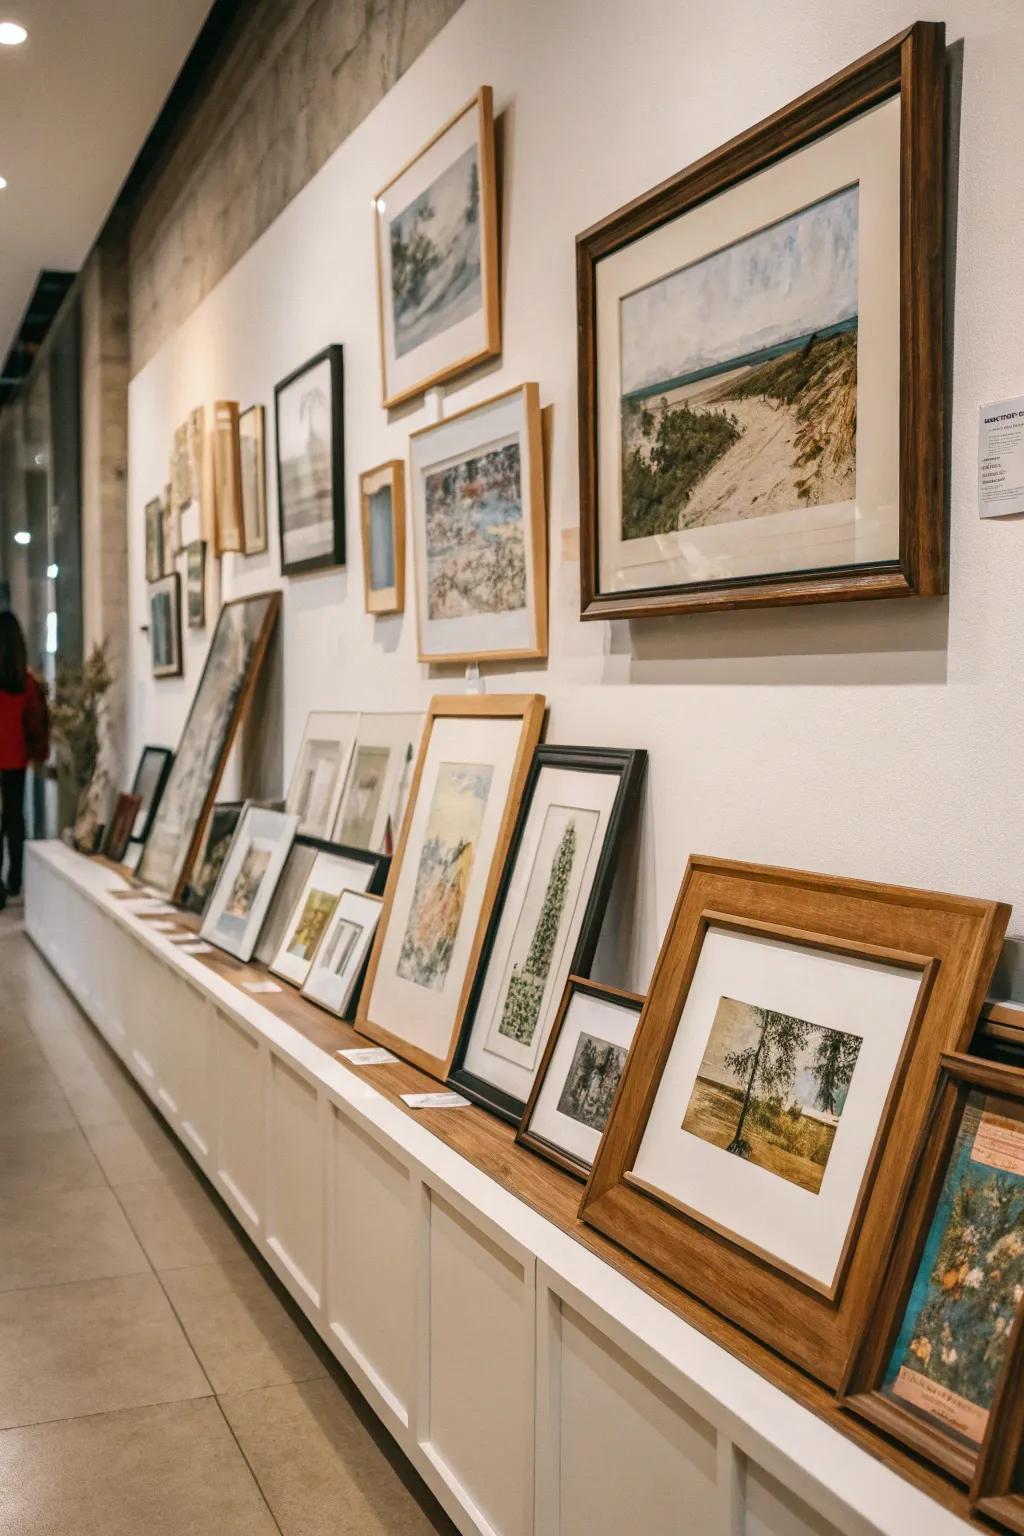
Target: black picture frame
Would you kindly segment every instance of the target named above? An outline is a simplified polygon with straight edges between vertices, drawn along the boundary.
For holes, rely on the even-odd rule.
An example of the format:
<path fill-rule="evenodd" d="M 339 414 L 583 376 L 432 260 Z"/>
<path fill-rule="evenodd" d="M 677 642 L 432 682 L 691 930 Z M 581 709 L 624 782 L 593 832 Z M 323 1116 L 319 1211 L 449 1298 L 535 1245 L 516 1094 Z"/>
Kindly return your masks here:
<path fill-rule="evenodd" d="M 145 745 L 142 750 L 133 780 L 131 793 L 136 794 L 140 793 L 140 783 L 147 759 L 151 757 L 162 758 L 162 763 L 152 797 L 146 809 L 146 819 L 140 832 L 133 831 L 130 841 L 144 843 L 148 836 L 174 761 L 174 752 L 170 748 L 151 745 Z"/>
<path fill-rule="evenodd" d="M 279 545 L 282 576 L 291 576 L 343 566 L 346 562 L 344 427 L 344 376 L 342 343 L 334 343 L 323 349 L 274 386 L 275 455 Z M 280 403 L 282 395 L 307 373 L 325 361 L 330 363 L 331 391 L 331 482 L 334 543 L 332 553 L 288 563 L 285 554 L 284 503 L 280 446 Z"/>
<path fill-rule="evenodd" d="M 382 895 L 386 885 L 391 863 L 391 855 L 378 853 L 298 833 L 292 843 L 289 858 L 293 857 L 298 850 L 305 849 L 315 853 L 322 852 L 346 857 L 375 866 L 365 893 L 369 895 Z M 265 968 L 269 968 L 269 961 L 264 958 L 271 946 L 266 942 L 268 932 L 280 917 L 280 912 L 275 910 L 276 893 L 270 904 L 254 950 L 254 955 Z M 287 864 L 278 887 L 283 885 Z"/>
<path fill-rule="evenodd" d="M 492 953 L 539 777 L 545 768 L 618 774 L 620 781 L 608 820 L 604 842 L 568 973 L 585 978 L 589 976 L 613 882 L 624 832 L 634 819 L 647 764 L 647 750 L 541 744 L 534 753 L 467 1004 L 448 1082 L 462 1094 L 517 1127 L 527 1104 L 469 1071 L 464 1064 Z"/>
<path fill-rule="evenodd" d="M 155 680 L 183 677 L 182 597 L 180 573 L 174 570 L 149 585 L 148 598 L 151 675 Z M 153 604 L 156 598 L 168 594 L 170 602 L 170 638 L 172 642 L 173 656 L 166 664 L 158 665 L 155 652 L 155 639 L 153 613 Z"/>

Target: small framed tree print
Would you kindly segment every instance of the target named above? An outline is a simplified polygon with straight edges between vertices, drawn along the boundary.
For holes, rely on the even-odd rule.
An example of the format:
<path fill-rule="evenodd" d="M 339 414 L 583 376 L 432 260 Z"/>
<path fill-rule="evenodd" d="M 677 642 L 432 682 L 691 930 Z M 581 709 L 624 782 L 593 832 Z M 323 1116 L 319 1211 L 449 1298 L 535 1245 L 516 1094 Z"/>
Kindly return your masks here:
<path fill-rule="evenodd" d="M 945 592 L 943 314 L 943 152 L 944 27 L 918 22 L 885 45 L 580 235 L 577 241 L 579 380 L 581 614 L 584 619 L 632 618 L 722 608 L 935 594 Z"/>
<path fill-rule="evenodd" d="M 383 404 L 392 407 L 500 352 L 500 322 L 494 129 L 491 87 L 484 86 L 374 198 Z"/>
<path fill-rule="evenodd" d="M 282 574 L 289 576 L 345 564 L 343 348 L 332 344 L 279 383 L 275 389 L 275 407 L 279 529 Z"/>
<path fill-rule="evenodd" d="M 181 614 L 181 586 L 179 574 L 175 571 L 149 585 L 149 626 L 152 674 L 154 678 L 176 677 L 182 675 Z"/>
<path fill-rule="evenodd" d="M 360 488 L 365 604 L 367 613 L 378 615 L 403 612 L 405 604 L 405 466 L 402 460 L 393 460 L 361 475 Z"/>

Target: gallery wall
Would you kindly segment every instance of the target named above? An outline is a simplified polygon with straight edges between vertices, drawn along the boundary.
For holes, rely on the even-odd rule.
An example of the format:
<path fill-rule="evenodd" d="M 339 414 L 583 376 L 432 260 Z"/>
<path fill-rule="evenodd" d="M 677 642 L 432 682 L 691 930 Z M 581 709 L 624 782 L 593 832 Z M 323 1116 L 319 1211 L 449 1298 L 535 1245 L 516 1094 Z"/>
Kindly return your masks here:
<path fill-rule="evenodd" d="M 526 380 L 538 381 L 549 436 L 550 660 L 519 671 L 485 667 L 486 689 L 544 692 L 550 704 L 549 741 L 646 747 L 651 759 L 641 828 L 620 879 L 596 969 L 606 979 L 645 988 L 690 850 L 999 898 L 1016 904 L 1010 934 L 1024 934 L 1024 794 L 1024 626 L 1021 619 L 1024 526 L 1015 518 L 982 522 L 977 515 L 977 405 L 1024 391 L 1024 290 L 1019 281 L 1024 192 L 1013 151 L 1024 129 L 1017 65 L 1024 49 L 1024 10 L 1017 0 L 960 0 L 930 15 L 946 21 L 950 49 L 954 304 L 951 314 L 951 571 L 949 599 L 827 605 L 788 610 L 580 624 L 579 603 L 574 240 L 578 232 L 890 37 L 919 14 L 896 0 L 863 0 L 847 9 L 822 0 L 467 0 L 414 65 L 132 381 L 129 398 L 129 540 L 132 647 L 129 760 L 147 743 L 176 744 L 212 631 L 185 631 L 185 677 L 157 682 L 149 677 L 142 507 L 164 489 L 173 430 L 194 405 L 221 397 L 267 404 L 271 550 L 223 560 L 224 598 L 278 586 L 272 420 L 273 384 L 331 341 L 344 344 L 349 567 L 284 582 L 282 704 L 286 774 L 310 709 L 421 709 L 434 692 L 465 688 L 464 672 L 417 664 L 412 583 L 405 615 L 375 620 L 364 613 L 357 491 L 359 471 L 407 453 L 408 435 L 443 409 L 459 409 Z M 481 83 L 493 85 L 502 175 L 503 356 L 435 398 L 389 414 L 381 410 L 371 197 Z"/>

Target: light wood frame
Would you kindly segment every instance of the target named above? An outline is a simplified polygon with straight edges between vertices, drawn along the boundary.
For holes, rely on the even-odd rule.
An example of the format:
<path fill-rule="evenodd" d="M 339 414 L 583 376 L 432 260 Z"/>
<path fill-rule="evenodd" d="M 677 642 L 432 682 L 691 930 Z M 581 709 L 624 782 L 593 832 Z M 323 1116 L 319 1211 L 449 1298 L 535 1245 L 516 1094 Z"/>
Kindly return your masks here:
<path fill-rule="evenodd" d="M 245 540 L 241 501 L 241 469 L 239 431 L 239 406 L 237 401 L 216 400 L 213 407 L 212 456 L 212 495 L 214 503 L 215 551 L 217 555 L 244 552 Z"/>
<path fill-rule="evenodd" d="M 914 1178 L 907 1205 L 878 1294 L 870 1326 L 848 1374 L 842 1399 L 844 1405 L 963 1483 L 970 1484 L 978 1477 L 985 1450 L 996 1460 L 992 1447 L 1006 1438 L 1007 1421 L 1015 1416 L 1001 1411 L 1009 1392 L 1008 1376 L 1012 1363 L 1013 1346 L 1004 1362 L 983 1445 L 974 1452 L 960 1440 L 880 1391 L 904 1318 L 969 1093 L 976 1088 L 989 1095 L 1024 1103 L 1024 1071 L 961 1054 L 948 1053 L 942 1057 L 940 1081 L 915 1167 Z M 1014 1322 L 1014 1336 L 1020 1335 L 1024 1313 L 1023 1303 Z M 1024 1489 L 1020 1509 L 1024 1518 Z"/>
<path fill-rule="evenodd" d="M 943 310 L 944 168 L 944 24 L 918 22 L 863 58 L 581 234 L 577 240 L 578 378 L 581 519 L 580 524 L 581 618 L 618 619 L 734 608 L 901 596 L 933 596 L 947 591 L 947 555 L 945 527 Z M 892 561 L 766 576 L 607 592 L 601 590 L 599 543 L 597 356 L 596 296 L 598 263 L 629 244 L 763 170 L 894 96 L 901 97 L 900 220 L 899 557 Z"/>
<path fill-rule="evenodd" d="M 150 635 L 151 675 L 157 679 L 183 676 L 181 604 L 181 579 L 177 570 L 172 570 L 148 586 L 148 612 Z M 171 635 L 173 647 L 173 659 L 163 666 L 157 664 L 153 647 L 154 643 L 152 610 L 154 598 L 162 592 L 170 593 L 171 603 Z"/>
<path fill-rule="evenodd" d="M 403 459 L 388 461 L 362 473 L 360 477 L 360 498 L 365 606 L 366 612 L 375 616 L 403 612 L 405 607 L 405 543 L 406 509 L 405 467 Z M 372 579 L 370 501 L 373 493 L 380 488 L 389 476 L 392 496 L 391 521 L 395 584 L 389 588 L 373 588 Z"/>
<path fill-rule="evenodd" d="M 391 408 L 459 375 L 501 352 L 497 186 L 492 87 L 485 85 L 443 124 L 425 145 L 410 157 L 373 198 L 378 306 L 378 328 L 380 349 L 382 406 Z M 402 390 L 389 391 L 384 316 L 384 289 L 379 204 L 402 177 L 469 112 L 474 110 L 477 114 L 480 175 L 481 247 L 482 264 L 481 281 L 486 339 L 482 348 L 443 367 Z"/>
<path fill-rule="evenodd" d="M 539 385 L 529 382 L 501 392 L 410 434 L 410 502 L 414 558 L 413 582 L 416 596 L 417 652 L 419 661 L 432 664 L 471 663 L 483 660 L 502 662 L 544 659 L 548 652 L 548 566 L 547 523 Z M 411 456 L 413 443 L 447 428 L 451 423 L 484 410 L 517 395 L 523 398 L 524 429 L 530 469 L 528 484 L 523 484 L 524 506 L 524 523 L 529 525 L 532 545 L 532 569 L 535 612 L 531 615 L 534 644 L 520 649 L 440 653 L 426 653 L 423 648 L 423 616 L 421 612 L 418 576 L 420 550 L 426 536 L 419 526 L 419 502 Z"/>
<path fill-rule="evenodd" d="M 875 1303 L 878 1280 L 929 1112 L 942 1052 L 965 1049 L 998 956 L 1010 910 L 1001 904 L 700 856 L 689 862 L 617 1096 L 582 1202 L 581 1217 L 823 1383 L 838 1389 Z M 894 1074 L 833 1287 L 819 1289 L 682 1206 L 632 1173 L 708 929 L 709 925 L 921 971 L 922 979 L 899 1065 Z"/>
<path fill-rule="evenodd" d="M 254 404 L 239 413 L 239 461 L 240 465 L 239 498 L 243 535 L 244 555 L 249 556 L 265 552 L 268 547 L 268 523 L 267 506 L 265 408 L 262 404 Z M 245 514 L 244 477 L 241 472 L 241 445 L 243 436 L 249 436 L 249 432 L 243 432 L 243 423 L 250 417 L 254 424 L 251 436 L 256 446 L 256 524 L 259 532 L 251 540 Z"/>
<path fill-rule="evenodd" d="M 487 696 L 434 696 L 427 711 L 415 771 L 406 806 L 402 827 L 384 895 L 384 907 L 377 929 L 361 993 L 356 1023 L 358 1031 L 441 1081 L 447 1078 L 460 1034 L 484 938 L 516 822 L 520 802 L 544 720 L 546 702 L 541 695 L 496 694 Z M 369 1010 L 381 952 L 391 917 L 395 894 L 407 851 L 409 836 L 435 721 L 467 718 L 520 719 L 520 738 L 487 881 L 448 1042 L 444 1056 L 435 1055 L 399 1037 L 371 1018 Z"/>

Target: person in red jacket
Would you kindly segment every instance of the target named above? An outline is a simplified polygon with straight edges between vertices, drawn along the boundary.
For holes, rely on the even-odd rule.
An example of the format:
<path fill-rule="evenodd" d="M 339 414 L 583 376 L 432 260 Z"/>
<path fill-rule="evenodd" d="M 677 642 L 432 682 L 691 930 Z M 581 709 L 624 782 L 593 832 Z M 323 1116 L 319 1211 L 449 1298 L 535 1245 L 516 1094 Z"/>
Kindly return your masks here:
<path fill-rule="evenodd" d="M 9 611 L 0 613 L 0 797 L 2 804 L 0 815 L 0 865 L 5 845 L 7 854 L 6 872 L 0 883 L 0 909 L 12 898 L 20 897 L 21 892 L 25 827 L 24 801 L 26 772 L 29 763 L 45 761 L 49 754 L 47 705 L 44 691 L 27 667 L 25 637 L 15 615 Z"/>

